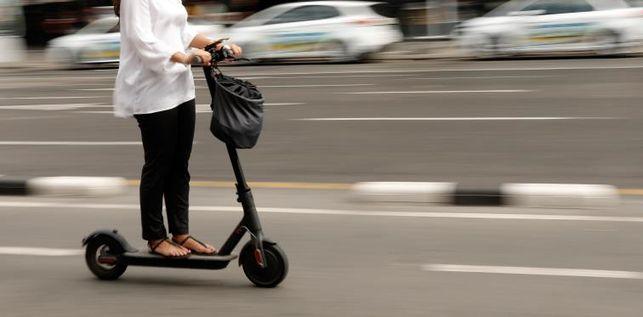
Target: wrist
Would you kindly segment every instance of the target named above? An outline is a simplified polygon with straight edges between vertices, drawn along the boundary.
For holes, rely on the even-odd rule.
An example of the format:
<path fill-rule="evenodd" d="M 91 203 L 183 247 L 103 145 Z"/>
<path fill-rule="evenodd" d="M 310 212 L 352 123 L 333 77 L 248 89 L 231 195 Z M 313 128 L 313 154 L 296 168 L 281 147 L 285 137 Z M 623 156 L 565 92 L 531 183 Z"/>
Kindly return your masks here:
<path fill-rule="evenodd" d="M 193 60 L 194 56 L 194 54 L 190 53 L 186 54 L 184 54 L 184 59 L 183 57 L 182 63 L 186 65 L 191 65 L 191 61 Z"/>

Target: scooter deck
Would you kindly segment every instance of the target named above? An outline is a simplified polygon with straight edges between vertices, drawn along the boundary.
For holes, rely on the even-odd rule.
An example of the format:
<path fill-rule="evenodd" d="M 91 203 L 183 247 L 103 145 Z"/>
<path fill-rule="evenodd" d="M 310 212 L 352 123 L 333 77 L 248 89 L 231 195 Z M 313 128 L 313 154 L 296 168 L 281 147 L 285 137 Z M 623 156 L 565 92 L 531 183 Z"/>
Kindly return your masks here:
<path fill-rule="evenodd" d="M 119 256 L 119 261 L 127 265 L 178 268 L 209 269 L 224 269 L 230 262 L 238 257 L 236 254 L 227 255 L 216 255 L 212 256 L 192 255 L 185 258 L 175 258 L 165 257 L 149 253 L 149 252 L 137 251 L 139 252 L 125 252 Z"/>

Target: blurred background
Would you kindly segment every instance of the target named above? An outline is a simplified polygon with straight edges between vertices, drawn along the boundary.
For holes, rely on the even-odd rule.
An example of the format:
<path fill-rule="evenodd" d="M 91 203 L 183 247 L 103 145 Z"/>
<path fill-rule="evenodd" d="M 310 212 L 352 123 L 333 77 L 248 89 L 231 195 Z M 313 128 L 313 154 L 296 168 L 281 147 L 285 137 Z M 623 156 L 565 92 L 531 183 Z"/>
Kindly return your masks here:
<path fill-rule="evenodd" d="M 79 239 L 97 228 L 117 228 L 135 247 L 146 248 L 139 238 L 138 183 L 143 153 L 136 121 L 113 117 L 112 98 L 120 48 L 119 26 L 110 1 L 0 0 L 0 193 L 24 194 L 0 196 L 0 316 L 172 315 L 226 313 L 241 316 L 581 316 L 640 316 L 643 309 L 643 168 L 643 56 L 643 2 L 636 0 L 522 0 L 500 1 L 448 0 L 371 2 L 365 1 L 184 1 L 192 27 L 214 38 L 230 37 L 251 61 L 221 66 L 223 72 L 255 83 L 265 96 L 265 126 L 257 148 L 239 152 L 268 236 L 278 241 L 290 258 L 291 272 L 283 286 L 269 291 L 252 288 L 235 265 L 223 272 L 130 268 L 117 283 L 100 283 L 85 268 Z M 195 236 L 218 245 L 238 221 L 232 171 L 223 145 L 209 134 L 210 98 L 202 69 L 193 67 L 197 98 L 197 129 L 192 157 L 191 226 Z M 59 176 L 112 177 L 126 180 L 116 195 L 98 195 L 103 189 L 73 187 L 80 195 L 64 190 L 43 193 L 18 187 L 29 179 Z"/>

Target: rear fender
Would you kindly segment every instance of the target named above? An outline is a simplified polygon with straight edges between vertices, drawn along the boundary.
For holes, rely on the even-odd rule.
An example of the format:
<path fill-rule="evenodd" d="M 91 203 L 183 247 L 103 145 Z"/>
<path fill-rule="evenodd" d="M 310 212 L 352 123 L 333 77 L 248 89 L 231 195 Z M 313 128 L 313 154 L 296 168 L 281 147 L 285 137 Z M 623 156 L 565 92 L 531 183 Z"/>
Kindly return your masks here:
<path fill-rule="evenodd" d="M 111 239 L 115 241 L 120 244 L 125 252 L 137 252 L 138 250 L 133 247 L 127 242 L 125 238 L 118 233 L 117 230 L 108 230 L 98 230 L 93 232 L 86 237 L 82 241 L 82 245 L 85 246 L 93 240 L 102 238 Z"/>

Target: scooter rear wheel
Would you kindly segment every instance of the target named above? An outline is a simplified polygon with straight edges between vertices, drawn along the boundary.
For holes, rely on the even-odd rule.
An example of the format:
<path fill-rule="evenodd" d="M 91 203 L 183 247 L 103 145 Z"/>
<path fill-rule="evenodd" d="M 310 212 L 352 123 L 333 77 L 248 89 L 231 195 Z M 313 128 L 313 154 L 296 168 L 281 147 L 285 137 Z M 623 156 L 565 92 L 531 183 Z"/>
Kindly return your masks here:
<path fill-rule="evenodd" d="M 242 252 L 241 264 L 246 277 L 254 284 L 259 287 L 268 288 L 274 288 L 284 280 L 288 272 L 288 261 L 285 253 L 279 246 L 271 244 L 264 243 L 264 253 L 265 257 L 263 260 L 266 266 L 262 268 L 258 263 L 254 252 L 255 248 L 253 242 L 251 241 L 243 248 L 251 252 Z"/>
<path fill-rule="evenodd" d="M 118 256 L 124 252 L 124 250 L 120 243 L 108 237 L 97 237 L 88 243 L 86 248 L 85 257 L 86 263 L 90 271 L 98 278 L 102 280 L 113 280 L 117 279 L 125 272 L 127 265 L 118 261 Z"/>

